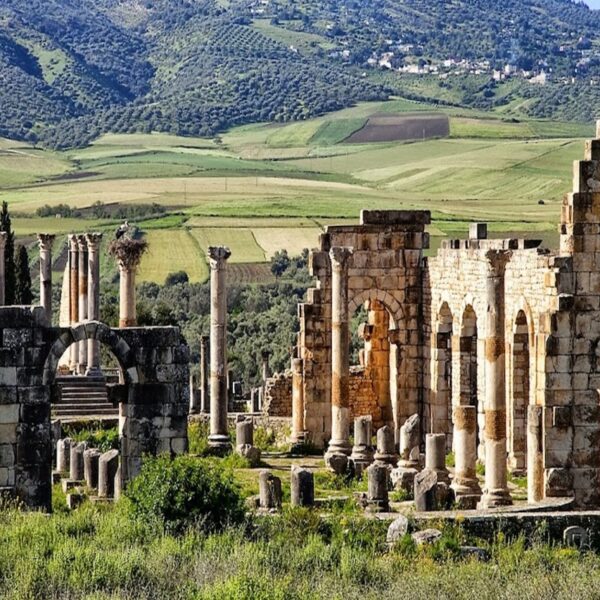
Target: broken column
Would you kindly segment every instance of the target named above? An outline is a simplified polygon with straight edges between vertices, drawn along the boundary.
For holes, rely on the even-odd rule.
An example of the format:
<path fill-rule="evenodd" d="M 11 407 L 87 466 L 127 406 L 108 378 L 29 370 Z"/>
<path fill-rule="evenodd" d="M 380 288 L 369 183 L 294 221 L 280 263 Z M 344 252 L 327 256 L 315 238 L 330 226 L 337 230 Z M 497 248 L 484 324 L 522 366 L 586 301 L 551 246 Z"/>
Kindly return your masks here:
<path fill-rule="evenodd" d="M 57 471 L 61 473 L 69 473 L 70 469 L 70 451 L 72 442 L 71 438 L 66 438 L 58 440 L 57 445 Z"/>
<path fill-rule="evenodd" d="M 79 249 L 77 235 L 72 234 L 68 236 L 69 254 L 69 309 L 71 327 L 75 327 L 79 320 L 79 299 L 78 295 L 79 277 L 78 273 L 79 267 L 79 261 L 78 257 Z M 69 363 L 69 368 L 74 373 L 78 373 L 79 363 L 79 343 L 74 343 L 70 346 Z"/>
<path fill-rule="evenodd" d="M 119 451 L 113 449 L 101 455 L 99 459 L 98 484 L 98 496 L 104 498 L 114 497 L 115 493 L 115 480 L 118 472 L 119 462 Z"/>
<path fill-rule="evenodd" d="M 395 488 L 399 488 L 404 490 L 409 493 L 413 493 L 414 483 L 414 479 L 419 470 L 419 458 L 420 454 L 419 443 L 419 426 L 420 422 L 418 414 L 414 414 L 406 420 L 400 429 L 399 439 L 400 455 L 397 468 L 392 471 L 392 479 Z"/>
<path fill-rule="evenodd" d="M 389 466 L 375 462 L 367 468 L 368 481 L 367 502 L 367 509 L 371 512 L 380 512 L 389 510 L 389 495 L 388 491 L 389 485 Z"/>
<path fill-rule="evenodd" d="M 85 235 L 80 235 L 77 239 L 79 252 L 78 257 L 78 302 L 79 322 L 85 322 L 88 318 L 88 252 L 87 243 Z M 86 372 L 88 363 L 87 352 L 87 340 L 78 341 L 79 347 L 79 371 L 81 375 Z"/>
<path fill-rule="evenodd" d="M 303 370 L 303 359 L 293 358 L 291 362 L 292 378 L 292 429 L 291 440 L 293 445 L 299 446 L 306 442 L 306 433 L 304 425 L 304 393 Z"/>
<path fill-rule="evenodd" d="M 275 476 L 269 470 L 262 470 L 259 474 L 259 504 L 261 509 L 270 511 L 279 510 L 282 505 L 282 492 L 281 479 Z"/>
<path fill-rule="evenodd" d="M 263 385 L 265 384 L 270 375 L 269 363 L 270 353 L 268 350 L 264 350 L 261 352 L 262 366 L 262 377 Z"/>
<path fill-rule="evenodd" d="M 227 371 L 227 351 L 226 347 L 227 319 L 226 262 L 231 255 L 231 251 L 226 247 L 208 247 L 211 277 L 210 352 L 210 425 L 209 446 L 220 453 L 229 450 L 231 446 L 227 428 L 228 392 Z"/>
<path fill-rule="evenodd" d="M 398 458 L 395 445 L 394 432 L 391 426 L 385 426 L 380 428 L 377 432 L 377 447 L 374 457 L 375 461 L 393 466 L 397 464 Z"/>
<path fill-rule="evenodd" d="M 6 286 L 5 277 L 5 248 L 8 234 L 5 232 L 0 232 L 0 306 L 5 306 L 5 284 Z"/>
<path fill-rule="evenodd" d="M 354 444 L 352 448 L 351 460 L 354 466 L 354 472 L 357 477 L 361 476 L 363 471 L 374 461 L 374 454 L 372 444 L 372 418 L 370 415 L 358 417 L 354 420 Z"/>
<path fill-rule="evenodd" d="M 350 456 L 351 448 L 349 441 L 349 422 L 350 418 L 349 399 L 349 341 L 348 294 L 348 260 L 352 255 L 354 249 L 347 247 L 332 247 L 330 251 L 332 282 L 331 355 L 332 375 L 331 388 L 332 432 L 331 438 L 325 458 L 328 465 L 331 469 L 331 457 L 337 455 Z"/>
<path fill-rule="evenodd" d="M 91 233 L 86 235 L 86 240 L 88 252 L 88 271 L 87 304 L 87 318 L 91 321 L 98 321 L 100 316 L 100 247 L 102 239 L 102 233 Z M 93 375 L 98 375 L 101 373 L 100 366 L 100 342 L 94 339 L 87 340 L 87 348 L 88 374 Z"/>
<path fill-rule="evenodd" d="M 209 404 L 209 381 L 208 350 L 209 336 L 201 336 L 200 343 L 200 380 L 199 384 L 200 390 L 200 412 L 205 413 L 209 412 L 210 405 Z"/>
<path fill-rule="evenodd" d="M 476 444 L 477 410 L 476 406 L 467 406 L 461 405 L 453 408 L 455 463 L 455 471 L 451 486 L 455 493 L 457 506 L 462 509 L 474 509 L 481 497 L 481 489 L 477 478 L 476 469 L 477 451 Z"/>
<path fill-rule="evenodd" d="M 39 246 L 40 289 L 40 303 L 44 310 L 49 325 L 52 325 L 52 248 L 56 235 L 42 233 L 37 235 Z"/>
<path fill-rule="evenodd" d="M 94 448 L 86 449 L 83 454 L 84 468 L 84 477 L 87 487 L 91 489 L 97 489 L 98 485 L 99 469 L 99 460 L 101 455 L 100 451 Z"/>
<path fill-rule="evenodd" d="M 426 439 L 425 464 L 426 469 L 436 472 L 438 482 L 444 483 L 448 484 L 450 480 L 449 473 L 445 463 L 446 449 L 446 434 L 427 434 Z"/>
<path fill-rule="evenodd" d="M 80 442 L 70 446 L 70 480 L 75 482 L 84 481 L 84 452 L 87 446 L 86 442 Z"/>
<path fill-rule="evenodd" d="M 544 474 L 543 451 L 543 428 L 542 424 L 543 410 L 542 406 L 533 405 L 528 407 L 527 418 L 527 472 L 528 502 L 533 503 L 541 501 L 544 496 Z"/>
<path fill-rule="evenodd" d="M 506 264 L 510 257 L 510 252 L 491 250 L 486 254 L 489 262 L 486 283 L 487 310 L 486 319 L 485 360 L 485 487 L 481 501 L 481 508 L 489 508 L 513 504 L 507 484 L 506 398 L 505 357 L 504 286 L 504 273 Z"/>
<path fill-rule="evenodd" d="M 292 506 L 310 506 L 314 505 L 314 477 L 312 472 L 308 469 L 295 465 L 293 465 L 291 471 L 291 502 Z"/>
<path fill-rule="evenodd" d="M 259 465 L 261 454 L 260 449 L 254 447 L 253 440 L 253 422 L 252 418 L 248 418 L 242 417 L 236 424 L 236 452 L 250 461 L 251 466 Z"/>

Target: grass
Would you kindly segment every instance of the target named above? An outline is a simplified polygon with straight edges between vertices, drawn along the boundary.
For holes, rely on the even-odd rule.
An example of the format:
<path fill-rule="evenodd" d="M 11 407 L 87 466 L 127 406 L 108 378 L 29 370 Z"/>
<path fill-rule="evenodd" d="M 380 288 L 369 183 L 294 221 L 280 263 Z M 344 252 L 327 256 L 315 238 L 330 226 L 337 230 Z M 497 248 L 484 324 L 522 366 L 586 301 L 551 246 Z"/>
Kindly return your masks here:
<path fill-rule="evenodd" d="M 265 261 L 265 252 L 259 245 L 253 234 L 252 230 L 246 229 L 222 228 L 194 228 L 189 231 L 203 251 L 210 246 L 221 245 L 228 246 L 232 253 L 229 262 L 234 263 L 262 262 Z"/>
<path fill-rule="evenodd" d="M 149 249 L 142 259 L 139 269 L 138 281 L 149 281 L 163 284 L 167 274 L 183 270 L 187 273 L 191 282 L 202 282 L 208 277 L 208 269 L 204 255 L 201 249 L 186 229 L 157 229 L 146 232 L 145 237 L 149 244 Z"/>

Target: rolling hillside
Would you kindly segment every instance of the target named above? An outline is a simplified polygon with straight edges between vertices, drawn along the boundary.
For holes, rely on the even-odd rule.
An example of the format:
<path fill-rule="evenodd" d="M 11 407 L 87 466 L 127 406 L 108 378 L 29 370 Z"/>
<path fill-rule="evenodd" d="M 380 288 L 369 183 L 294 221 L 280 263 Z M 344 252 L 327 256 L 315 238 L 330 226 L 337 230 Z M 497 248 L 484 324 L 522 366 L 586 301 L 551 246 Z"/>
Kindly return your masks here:
<path fill-rule="evenodd" d="M 178 0 L 3 0 L 0 11 L 0 135 L 56 148 L 83 146 L 104 133 L 160 132 L 178 135 L 210 137 L 233 126 L 249 123 L 301 121 L 367 100 L 384 99 L 392 94 L 460 107 L 474 107 L 501 112 L 505 118 L 558 117 L 563 121 L 592 119 L 600 97 L 600 91 L 589 83 L 600 74 L 600 16 L 580 3 L 569 0 L 510 0 L 501 4 L 472 0 L 456 0 L 450 4 L 441 0 L 382 0 L 343 2 L 335 0 L 295 3 L 285 0 L 254 1 Z M 474 62 L 488 65 L 472 72 L 461 67 L 448 78 L 398 73 L 397 65 L 433 65 L 445 60 Z M 532 85 L 521 77 L 495 82 L 490 71 L 507 65 L 536 72 L 543 68 L 554 77 L 548 86 Z M 338 142 L 343 131 L 331 130 L 321 134 Z M 388 55 L 391 71 L 377 64 Z"/>

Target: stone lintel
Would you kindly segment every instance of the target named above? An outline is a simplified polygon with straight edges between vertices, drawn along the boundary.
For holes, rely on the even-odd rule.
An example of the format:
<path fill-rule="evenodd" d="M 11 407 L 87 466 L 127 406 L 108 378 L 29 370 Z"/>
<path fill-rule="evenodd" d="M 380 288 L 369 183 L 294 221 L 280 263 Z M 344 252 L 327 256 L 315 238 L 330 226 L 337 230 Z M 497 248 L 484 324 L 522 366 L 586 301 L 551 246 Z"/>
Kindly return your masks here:
<path fill-rule="evenodd" d="M 415 224 L 426 225 L 431 223 L 431 211 L 390 210 L 370 210 L 362 209 L 360 216 L 360 225 L 413 225 Z"/>

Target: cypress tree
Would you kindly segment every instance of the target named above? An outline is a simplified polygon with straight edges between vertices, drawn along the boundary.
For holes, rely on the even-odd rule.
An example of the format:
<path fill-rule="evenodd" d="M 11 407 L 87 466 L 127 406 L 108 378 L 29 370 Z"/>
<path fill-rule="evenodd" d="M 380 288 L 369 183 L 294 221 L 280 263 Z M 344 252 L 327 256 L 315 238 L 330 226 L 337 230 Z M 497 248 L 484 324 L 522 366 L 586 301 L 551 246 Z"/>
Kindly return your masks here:
<path fill-rule="evenodd" d="M 14 234 L 12 230 L 11 221 L 8 209 L 8 204 L 4 200 L 0 214 L 0 231 L 7 233 L 5 249 L 5 305 L 14 305 L 16 300 L 16 274 L 14 250 Z"/>
<path fill-rule="evenodd" d="M 16 295 L 15 300 L 17 304 L 24 305 L 31 305 L 33 300 L 31 276 L 29 266 L 29 259 L 27 250 L 25 246 L 19 246 L 18 248 L 16 266 L 17 277 L 16 288 Z"/>

